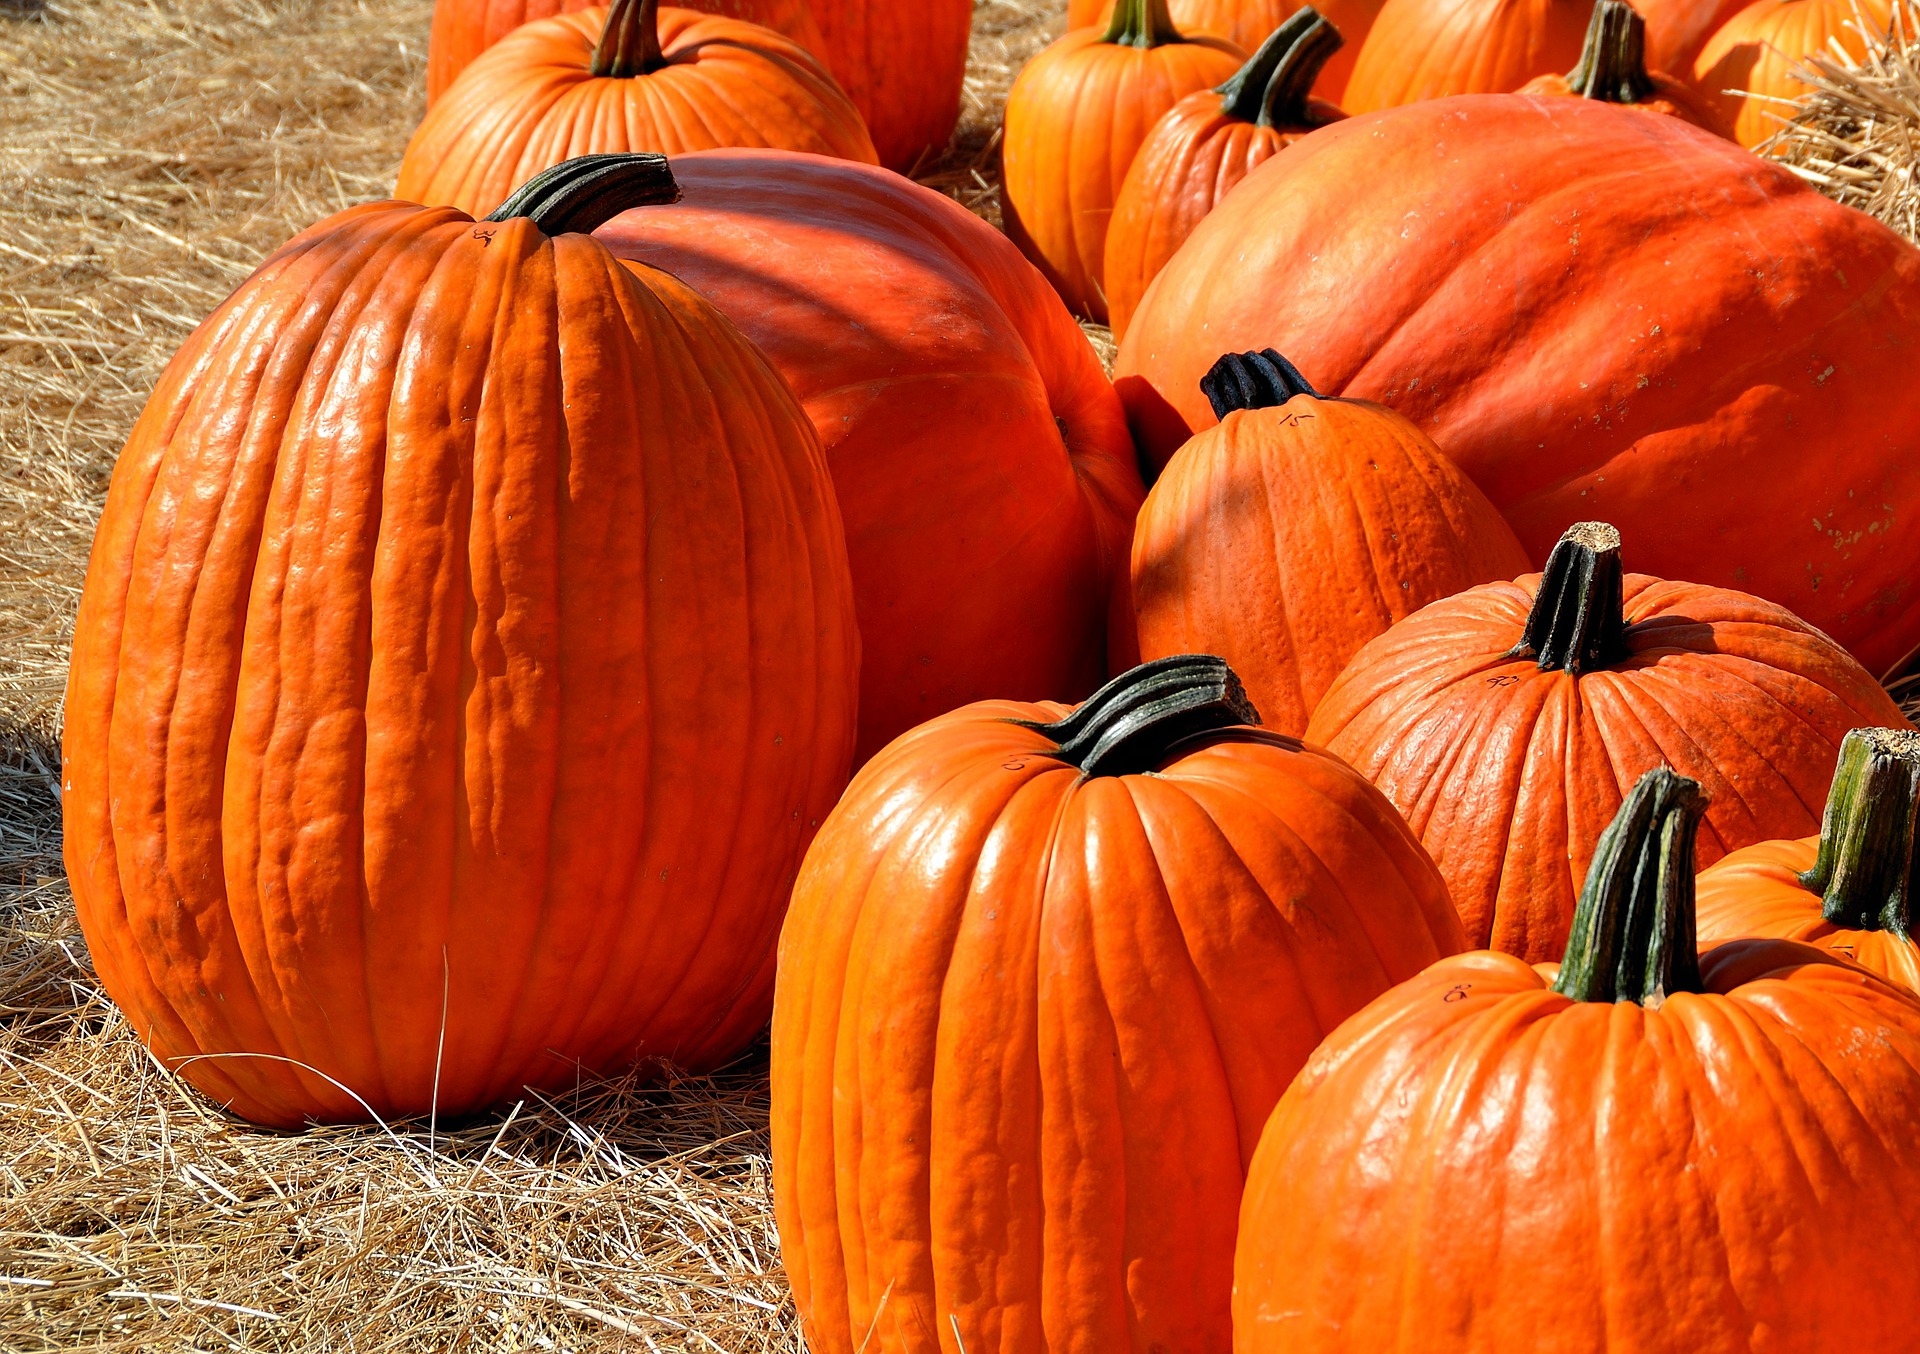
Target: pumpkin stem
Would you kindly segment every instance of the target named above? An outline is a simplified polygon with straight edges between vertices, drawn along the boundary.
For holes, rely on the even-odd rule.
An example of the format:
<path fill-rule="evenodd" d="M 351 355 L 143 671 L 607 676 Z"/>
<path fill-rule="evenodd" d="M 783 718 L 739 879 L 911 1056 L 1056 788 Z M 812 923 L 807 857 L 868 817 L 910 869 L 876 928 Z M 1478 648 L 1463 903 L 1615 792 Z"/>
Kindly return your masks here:
<path fill-rule="evenodd" d="M 1062 720 L 1052 723 L 1013 721 L 1055 740 L 1059 745 L 1053 755 L 1080 768 L 1088 776 L 1123 775 L 1149 771 L 1160 764 L 1176 744 L 1207 733 L 1262 722 L 1237 676 L 1225 661 L 1212 655 L 1175 655 L 1143 664 L 1108 682 Z"/>
<path fill-rule="evenodd" d="M 612 0 L 601 36 L 593 52 L 590 69 L 593 76 L 601 78 L 626 79 L 654 72 L 669 64 L 663 53 L 658 34 L 657 12 L 659 0 Z"/>
<path fill-rule="evenodd" d="M 1645 100 L 1656 91 L 1647 70 L 1645 55 L 1645 19 L 1625 0 L 1597 0 L 1592 12 L 1579 64 L 1566 77 L 1572 92 L 1585 98 L 1630 105 Z"/>
<path fill-rule="evenodd" d="M 1146 49 L 1183 42 L 1186 40 L 1173 23 L 1168 8 L 1168 0 L 1117 0 L 1108 28 L 1100 41 Z"/>
<path fill-rule="evenodd" d="M 1299 394 L 1322 398 L 1293 364 L 1275 350 L 1223 355 L 1200 381 L 1201 391 L 1208 398 L 1216 417 L 1223 420 L 1230 411 L 1280 407 Z"/>
<path fill-rule="evenodd" d="M 1293 13 L 1271 33 L 1245 65 L 1214 92 L 1222 95 L 1222 115 L 1265 127 L 1313 125 L 1307 101 L 1311 89 L 1325 63 L 1345 42 L 1335 27 L 1309 5 Z"/>
<path fill-rule="evenodd" d="M 1629 792 L 1620 811 L 1599 839 L 1576 911 L 1555 990 L 1579 1002 L 1627 1002 L 1654 1008 L 1674 993 L 1704 991 L 1696 950 L 1694 839 L 1708 800 L 1698 783 L 1661 766 L 1645 773 Z"/>
<path fill-rule="evenodd" d="M 1520 643 L 1509 652 L 1508 657 L 1535 656 L 1540 670 L 1559 669 L 1574 674 L 1609 665 L 1627 656 L 1619 531 L 1605 522 L 1577 522 L 1565 532 L 1549 558 Z"/>
<path fill-rule="evenodd" d="M 575 157 L 541 172 L 514 192 L 502 205 L 484 219 L 492 223 L 527 217 L 545 234 L 590 233 L 625 210 L 636 207 L 672 204 L 682 196 L 665 156 L 651 153 L 611 153 Z"/>
<path fill-rule="evenodd" d="M 1920 732 L 1883 728 L 1854 729 L 1844 737 L 1826 807 L 1815 865 L 1799 877 L 1802 886 L 1823 896 L 1825 919 L 1845 929 L 1886 931 L 1906 939 L 1910 934 L 1910 902 L 1914 892 L 1916 809 L 1920 804 Z"/>

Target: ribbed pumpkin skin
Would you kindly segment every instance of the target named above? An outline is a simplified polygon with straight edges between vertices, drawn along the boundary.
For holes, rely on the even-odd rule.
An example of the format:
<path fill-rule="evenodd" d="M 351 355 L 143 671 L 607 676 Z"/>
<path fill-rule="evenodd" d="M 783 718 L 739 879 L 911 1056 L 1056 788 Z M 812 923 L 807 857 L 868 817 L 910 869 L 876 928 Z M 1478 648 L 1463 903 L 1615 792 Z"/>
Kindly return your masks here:
<path fill-rule="evenodd" d="M 1910 1163 L 1920 1119 L 1920 1005 L 1877 978 L 1794 944 L 1747 942 L 1702 956 L 1706 993 L 1678 992 L 1652 1010 L 1629 1002 L 1574 1002 L 1548 988 L 1549 977 L 1510 956 L 1481 953 L 1445 960 L 1381 998 L 1336 1031 L 1280 1101 L 1252 1164 L 1241 1214 L 1234 1297 L 1235 1354 L 1597 1353 L 1892 1354 L 1912 1348 L 1911 1316 L 1920 1298 L 1920 1177 Z"/>
<path fill-rule="evenodd" d="M 1717 108 L 1692 88 L 1658 70 L 1651 70 L 1646 73 L 1655 86 L 1652 94 L 1644 100 L 1629 104 L 1616 102 L 1614 106 L 1673 117 L 1719 135 L 1730 135 Z M 1528 95 L 1577 98 L 1586 97 L 1572 89 L 1565 74 L 1540 76 L 1528 83 L 1518 92 Z"/>
<path fill-rule="evenodd" d="M 1160 118 L 1184 97 L 1221 84 L 1233 76 L 1248 55 L 1224 39 L 1194 33 L 1188 40 L 1146 49 L 1102 41 L 1104 29 L 1074 29 L 1028 62 L 1007 97 L 1003 159 L 1003 213 L 1008 234 L 1034 262 L 1073 312 L 1104 322 L 1109 315 L 1103 278 L 1108 220 L 1135 156 Z"/>
<path fill-rule="evenodd" d="M 1225 37 L 1252 53 L 1280 24 L 1302 6 L 1294 0 L 1169 0 L 1169 11 L 1175 24 L 1184 32 L 1203 32 Z M 1338 104 L 1361 48 L 1384 0 L 1325 0 L 1315 6 L 1341 33 L 1347 44 L 1332 56 L 1315 82 L 1314 95 Z M 1070 0 L 1069 28 L 1078 28 L 1108 21 L 1114 0 Z"/>
<path fill-rule="evenodd" d="M 806 406 L 825 445 L 847 534 L 863 635 L 860 755 L 864 758 L 916 723 L 999 691 L 1024 698 L 1085 696 L 1104 678 L 1108 601 L 1125 583 L 1127 549 L 1143 489 L 1119 402 L 1081 331 L 1038 275 L 997 231 L 944 196 L 883 171 L 813 156 L 721 151 L 675 159 L 682 203 L 624 213 L 597 234 L 617 254 L 682 276 L 730 317 L 763 349 Z"/>
<path fill-rule="evenodd" d="M 546 238 L 527 220 L 480 226 L 458 212 L 388 202 L 341 212 L 288 243 L 192 335 L 158 384 L 115 469 L 79 612 L 66 703 L 64 845 L 80 920 L 105 986 L 162 1062 L 199 1056 L 180 1071 L 213 1098 L 262 1124 L 466 1111 L 647 1055 L 708 1066 L 749 1039 L 768 1013 L 776 932 L 804 845 L 845 781 L 852 744 L 857 647 L 839 522 L 815 434 L 765 361 L 693 291 L 663 274 L 637 280 L 585 235 Z"/>
<path fill-rule="evenodd" d="M 526 22 L 603 6 L 600 0 L 435 0 L 427 74 L 428 106 L 432 106 L 467 65 L 499 40 Z M 681 7 L 762 24 L 790 37 L 817 56 L 824 46 L 807 0 L 685 0 Z"/>
<path fill-rule="evenodd" d="M 973 19 L 973 0 L 810 0 L 822 38 L 821 54 L 862 114 L 885 165 L 905 174 L 924 156 L 944 149 L 958 120 Z"/>
<path fill-rule="evenodd" d="M 1751 0 L 1633 0 L 1634 6 L 1646 20 L 1647 62 L 1654 69 L 1667 71 L 1683 77 L 1690 75 L 1699 51 L 1714 33 Z"/>
<path fill-rule="evenodd" d="M 421 122 L 403 157 L 395 196 L 427 204 L 455 206 L 477 217 L 487 214 L 540 171 L 578 155 L 645 150 L 673 155 L 722 147 L 777 148 L 877 163 L 876 152 L 858 113 L 821 64 L 800 46 L 758 26 L 670 7 L 659 10 L 659 38 L 669 65 L 651 73 L 620 79 L 595 77 L 590 66 L 608 11 L 603 8 L 537 21 L 515 31 L 476 59 Z"/>
<path fill-rule="evenodd" d="M 1066 707 L 988 701 L 917 728 L 866 765 L 810 850 L 782 936 L 772 1049 L 774 1175 L 781 1248 L 812 1350 L 827 1354 L 957 1349 L 1033 1354 L 1226 1350 L 1234 1215 L 1244 1169 L 1270 1108 L 1326 1030 L 1391 984 L 1462 943 L 1436 875 L 1391 809 L 1337 758 L 1272 736 L 1205 743 L 1148 775 L 1089 778 L 1047 755 L 1053 741 L 1008 719 L 1056 720 Z"/>
<path fill-rule="evenodd" d="M 1730 591 L 1628 573 L 1624 586 L 1628 660 L 1575 676 L 1508 656 L 1519 642 L 1541 580 L 1538 574 L 1476 588 L 1425 608 L 1364 647 L 1317 706 L 1305 737 L 1350 761 L 1400 808 L 1440 868 L 1472 942 L 1538 962 L 1559 957 L 1595 841 L 1622 804 L 1622 787 L 1661 763 L 1705 786 L 1711 798 L 1697 844 L 1701 866 L 1740 846 L 1816 831 L 1841 740 L 1855 726 L 1907 727 L 1905 719 L 1873 678 L 1817 631 L 1776 606 Z"/>
<path fill-rule="evenodd" d="M 1856 0 L 1759 0 L 1727 20 L 1703 47 L 1693 66 L 1693 83 L 1712 102 L 1740 145 L 1754 147 L 1778 131 L 1792 111 L 1785 105 L 1728 91 L 1793 100 L 1805 94 L 1810 87 L 1790 74 L 1810 56 L 1825 52 L 1834 40 L 1857 60 L 1866 54 L 1865 42 L 1855 26 Z M 1857 11 L 1869 31 L 1884 31 L 1892 18 L 1890 0 L 1859 0 Z"/>
<path fill-rule="evenodd" d="M 1133 590 L 1141 659 L 1196 652 L 1220 655 L 1240 677 L 1266 726 L 1284 734 L 1304 734 L 1315 705 L 1362 646 L 1423 606 L 1481 583 L 1515 576 L 1531 566 L 1510 528 L 1476 488 L 1418 429 L 1380 405 L 1299 395 L 1280 408 L 1236 411 L 1186 445 L 1155 484 L 1135 528 Z"/>
<path fill-rule="evenodd" d="M 1750 937 L 1793 940 L 1840 954 L 1912 992 L 1920 992 L 1920 950 L 1911 939 L 1886 930 L 1850 928 L 1829 922 L 1823 914 L 1821 896 L 1801 886 L 1797 876 L 1812 869 L 1818 856 L 1818 835 L 1795 840 L 1766 841 L 1731 853 L 1697 876 L 1698 933 L 1702 945 Z"/>
<path fill-rule="evenodd" d="M 1679 122 L 1579 99 L 1476 96 L 1348 119 L 1295 144 L 1258 170 L 1206 219 L 1149 290 L 1121 345 L 1114 374 L 1146 459 L 1157 465 L 1214 417 L 1197 383 L 1222 352 L 1277 348 L 1323 392 L 1387 403 L 1429 433 L 1502 510 L 1535 560 L 1570 522 L 1600 516 L 1625 532 L 1640 568 L 1758 594 L 1792 609 L 1883 673 L 1920 643 L 1920 541 L 1893 526 L 1920 508 L 1920 383 L 1909 378 L 1920 349 L 1920 252 L 1875 221 L 1823 198 L 1786 171 Z"/>
<path fill-rule="evenodd" d="M 1511 92 L 1538 76 L 1569 71 L 1579 61 L 1592 6 L 1579 0 L 1387 0 L 1371 29 L 1340 101 L 1353 114 L 1460 94 Z"/>

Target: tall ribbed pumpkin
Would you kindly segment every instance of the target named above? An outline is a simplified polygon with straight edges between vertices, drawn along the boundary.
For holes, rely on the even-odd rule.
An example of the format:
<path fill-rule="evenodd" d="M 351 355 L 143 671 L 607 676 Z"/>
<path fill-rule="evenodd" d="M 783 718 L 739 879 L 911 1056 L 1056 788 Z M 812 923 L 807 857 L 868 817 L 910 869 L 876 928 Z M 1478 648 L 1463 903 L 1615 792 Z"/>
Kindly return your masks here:
<path fill-rule="evenodd" d="M 426 116 L 410 140 L 400 167 L 396 196 L 408 201 L 453 206 L 476 216 L 492 211 L 518 186 L 554 164 L 583 155 L 640 151 L 673 155 L 722 147 L 777 148 L 877 163 L 875 150 L 859 114 L 819 61 L 794 42 L 758 25 L 658 4 L 658 0 L 615 0 L 611 6 L 532 22 L 513 32 L 470 65 Z"/>
<path fill-rule="evenodd" d="M 857 652 L 844 547 L 821 449 L 804 413 L 756 349 L 695 292 L 666 274 L 625 269 L 582 231 L 619 206 L 673 193 L 659 157 L 607 157 L 557 168 L 489 219 L 391 201 L 342 211 L 283 246 L 191 336 L 157 385 L 119 461 L 95 542 L 74 640 L 64 747 L 65 851 L 80 920 L 102 980 L 156 1056 L 234 1112 L 267 1124 L 475 1110 L 529 1087 L 572 1085 L 581 1073 L 656 1058 L 708 1066 L 751 1038 L 767 1017 L 776 935 L 800 855 L 846 779 L 852 743 Z"/>
<path fill-rule="evenodd" d="M 1274 30 L 1304 7 L 1295 0 L 1168 0 L 1170 19 L 1184 31 L 1209 33 L 1228 38 L 1250 52 L 1259 47 Z M 1314 96 L 1337 103 L 1348 80 L 1359 51 L 1384 0 L 1322 0 L 1315 8 L 1346 38 L 1346 46 L 1330 54 L 1313 85 Z M 1115 0 L 1070 0 L 1069 28 L 1077 28 L 1110 22 Z"/>
<path fill-rule="evenodd" d="M 1125 1350 L 1225 1354 L 1235 1215 L 1245 1166 L 1272 1105 L 1326 1030 L 1393 984 L 1463 945 L 1439 878 L 1396 814 L 1350 767 L 1322 751 L 1265 731 L 1221 660 L 1189 655 L 1133 669 L 1077 708 L 987 701 L 910 732 L 863 768 L 809 852 L 782 937 L 772 1045 L 774 1180 L 782 1255 L 815 1354 L 993 1351 L 1006 1354 L 1109 1354 Z"/>
<path fill-rule="evenodd" d="M 1578 63 L 1593 5 L 1586 0 L 1387 0 L 1368 35 L 1342 97 L 1342 105 L 1352 114 L 1458 94 L 1511 92 L 1538 76 L 1568 71 Z"/>
<path fill-rule="evenodd" d="M 1779 130 L 1792 115 L 1792 103 L 1811 89 L 1793 73 L 1811 56 L 1828 52 L 1836 45 L 1855 59 L 1865 57 L 1869 40 L 1885 33 L 1893 15 L 1893 0 L 1758 0 L 1726 21 L 1706 43 L 1693 64 L 1693 84 L 1715 105 L 1720 117 L 1741 145 L 1755 147 Z"/>
<path fill-rule="evenodd" d="M 809 0 L 822 37 L 821 53 L 865 119 L 884 165 L 901 172 L 909 172 L 924 157 L 936 154 L 946 145 L 959 117 L 973 18 L 973 0 Z"/>

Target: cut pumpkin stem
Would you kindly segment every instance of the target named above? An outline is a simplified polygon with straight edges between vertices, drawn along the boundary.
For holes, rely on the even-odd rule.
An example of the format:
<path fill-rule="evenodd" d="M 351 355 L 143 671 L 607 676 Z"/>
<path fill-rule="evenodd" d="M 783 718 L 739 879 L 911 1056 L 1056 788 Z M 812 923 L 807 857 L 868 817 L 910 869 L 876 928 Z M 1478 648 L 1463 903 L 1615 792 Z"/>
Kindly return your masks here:
<path fill-rule="evenodd" d="M 1868 727 L 1849 732 L 1843 741 L 1825 811 L 1815 866 L 1799 877 L 1802 886 L 1822 897 L 1826 920 L 1844 929 L 1885 931 L 1909 939 L 1915 864 L 1916 807 L 1920 805 L 1920 732 Z"/>
<path fill-rule="evenodd" d="M 1625 0 L 1598 0 L 1592 12 L 1579 64 L 1566 77 L 1571 92 L 1586 98 L 1629 105 L 1644 101 L 1656 92 L 1645 62 L 1645 19 Z"/>
<path fill-rule="evenodd" d="M 658 0 L 612 0 L 599 41 L 593 51 L 590 67 L 592 75 L 600 78 L 627 79 L 651 73 L 667 65 L 658 34 Z"/>
<path fill-rule="evenodd" d="M 1675 993 L 1704 991 L 1696 950 L 1694 845 L 1707 797 L 1698 783 L 1661 766 L 1645 773 L 1629 792 L 1618 814 L 1599 839 L 1574 916 L 1571 932 L 1554 990 L 1582 1002 L 1629 1002 L 1653 1008 Z"/>
<path fill-rule="evenodd" d="M 1137 774 L 1157 767 L 1175 746 L 1198 736 L 1234 727 L 1259 725 L 1261 718 L 1229 664 L 1214 655 L 1176 655 L 1143 664 L 1105 684 L 1064 719 L 1051 723 L 1013 721 L 1055 740 L 1059 746 L 1053 755 L 1080 768 L 1087 776 Z"/>
<path fill-rule="evenodd" d="M 1116 44 L 1148 49 L 1186 41 L 1174 23 L 1168 8 L 1168 0 L 1117 0 L 1109 25 L 1101 41 Z"/>
<path fill-rule="evenodd" d="M 1565 532 L 1549 558 L 1520 642 L 1509 652 L 1508 657 L 1534 657 L 1541 670 L 1560 669 L 1574 675 L 1616 663 L 1627 656 L 1619 532 L 1604 522 L 1577 522 Z"/>
<path fill-rule="evenodd" d="M 1300 395 L 1322 398 L 1295 366 L 1275 350 L 1222 355 L 1200 381 L 1202 393 L 1207 397 L 1216 417 L 1222 420 L 1233 411 L 1277 407 Z"/>
<path fill-rule="evenodd" d="M 1310 126 L 1315 123 L 1308 101 L 1314 84 L 1328 60 L 1345 44 L 1340 32 L 1310 5 L 1293 13 L 1271 34 L 1238 73 L 1215 91 L 1223 96 L 1222 111 L 1225 116 L 1269 128 Z"/>
<path fill-rule="evenodd" d="M 590 233 L 629 208 L 672 204 L 682 197 L 665 155 L 649 153 L 611 153 L 576 157 L 541 172 L 514 192 L 502 205 L 484 219 L 492 223 L 527 217 L 545 234 Z"/>

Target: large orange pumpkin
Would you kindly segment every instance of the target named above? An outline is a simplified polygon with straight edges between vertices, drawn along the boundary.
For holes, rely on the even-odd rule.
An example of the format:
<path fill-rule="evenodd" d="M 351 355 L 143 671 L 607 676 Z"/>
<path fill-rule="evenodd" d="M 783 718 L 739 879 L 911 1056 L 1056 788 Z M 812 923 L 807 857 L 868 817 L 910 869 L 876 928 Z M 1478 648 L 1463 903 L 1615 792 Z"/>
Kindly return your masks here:
<path fill-rule="evenodd" d="M 466 66 L 490 46 L 526 22 L 601 6 L 605 0 L 435 0 L 427 72 L 427 100 L 430 107 Z M 682 7 L 762 24 L 788 36 L 818 55 L 824 48 L 807 0 L 681 0 Z"/>
<path fill-rule="evenodd" d="M 1341 34 L 1312 7 L 1305 7 L 1276 29 L 1244 67 L 1221 88 L 1187 95 L 1155 124 L 1126 175 L 1114 206 L 1104 248 L 1104 281 L 1113 333 L 1121 335 L 1147 286 L 1199 223 L 1251 170 L 1315 128 L 1345 116 L 1340 109 L 1309 94 L 1327 58 L 1342 47 Z"/>
<path fill-rule="evenodd" d="M 1900 529 L 1920 503 L 1920 251 L 1868 216 L 1820 196 L 1788 170 L 1681 123 L 1586 99 L 1471 96 L 1347 119 L 1298 142 L 1257 170 L 1205 219 L 1147 292 L 1120 347 L 1115 377 L 1147 459 L 1157 465 L 1214 418 L 1197 383 L 1223 350 L 1282 350 L 1325 392 L 1390 405 L 1435 439 L 1505 514 L 1533 558 L 1543 558 L 1567 522 L 1597 515 L 1622 526 L 1646 570 L 1754 593 L 1790 608 L 1885 673 L 1920 643 L 1920 534 Z"/>
<path fill-rule="evenodd" d="M 822 55 L 865 118 L 884 165 L 904 173 L 945 147 L 958 120 L 967 62 L 973 12 L 973 0 L 810 0 L 822 37 Z"/>
<path fill-rule="evenodd" d="M 1381 405 L 1321 398 L 1278 353 L 1224 356 L 1207 379 L 1222 424 L 1199 435 L 1176 456 L 1150 492 L 1135 529 L 1132 570 L 1139 653 L 1145 658 L 1198 651 L 1217 653 L 1233 665 L 1269 727 L 1293 736 L 1305 733 L 1315 705 L 1361 647 L 1425 605 L 1476 585 L 1526 572 L 1531 566 L 1510 528 L 1465 475 L 1413 425 Z"/>
<path fill-rule="evenodd" d="M 1108 601 L 1125 597 L 1128 544 L 1143 491 L 1120 405 L 1080 327 L 1007 239 L 950 199 L 885 171 L 823 158 L 767 152 L 711 152 L 674 161 L 686 198 L 676 206 L 630 211 L 598 233 L 614 253 L 682 276 L 741 326 L 789 381 L 811 415 L 826 447 L 847 532 L 863 639 L 860 756 L 932 716 L 998 692 L 1024 699 L 1084 697 L 1104 680 Z"/>
<path fill-rule="evenodd" d="M 1567 74 L 1543 75 L 1527 83 L 1519 92 L 1526 94 L 1595 99 L 1663 115 L 1673 116 L 1716 133 L 1728 134 L 1717 108 L 1687 85 L 1660 71 L 1649 71 L 1646 58 L 1646 22 L 1627 0 L 1596 0 L 1579 64 Z"/>
<path fill-rule="evenodd" d="M 1244 1168 L 1271 1107 L 1327 1029 L 1393 984 L 1463 944 L 1437 875 L 1392 808 L 1336 757 L 1248 725 L 1258 719 L 1220 660 L 1187 655 L 1134 669 L 1078 708 L 997 701 L 967 707 L 912 731 L 865 766 L 808 853 L 781 942 L 772 1049 L 774 1184 L 782 1252 L 811 1348 L 819 1354 L 1165 1350 L 1225 1354 L 1235 1216 Z"/>
<path fill-rule="evenodd" d="M 1073 30 L 1038 54 L 1022 70 L 1007 97 L 1003 154 L 1003 210 L 1007 231 L 1076 313 L 1104 322 L 1108 313 L 1103 277 L 1106 236 L 1114 204 L 1135 156 L 1157 121 L 1184 97 L 1232 79 L 1247 55 L 1227 40 L 1204 34 L 1184 35 L 1169 20 L 1166 0 L 1121 0 L 1108 27 Z"/>
<path fill-rule="evenodd" d="M 730 146 L 795 150 L 877 164 L 876 152 L 858 113 L 824 68 L 800 46 L 764 27 L 642 0 L 615 0 L 611 7 L 532 22 L 516 30 L 473 62 L 427 115 L 409 142 L 395 193 L 404 200 L 454 206 L 477 216 L 493 210 L 519 185 L 549 166 L 587 154 L 648 151 L 671 155 Z"/>
<path fill-rule="evenodd" d="M 1547 1352 L 1890 1354 L 1913 1349 L 1913 1313 L 1920 1308 L 1920 1174 L 1910 1162 L 1920 1122 L 1920 1002 L 1874 975 L 1791 941 L 1730 943 L 1696 959 L 1690 855 L 1700 787 L 1659 769 L 1635 785 L 1588 873 L 1576 931 L 1557 970 L 1486 952 L 1442 960 L 1342 1024 L 1280 1100 L 1249 1171 L 1235 1261 L 1235 1354 L 1505 1354 Z"/>
<path fill-rule="evenodd" d="M 1510 92 L 1536 77 L 1566 71 L 1578 64 L 1592 7 L 1588 0 L 1386 0 L 1368 35 L 1342 97 L 1342 106 L 1353 114 L 1457 94 Z"/>
<path fill-rule="evenodd" d="M 1914 991 L 1920 991 L 1920 949 L 1914 937 L 1916 808 L 1920 806 L 1920 735 L 1908 729 L 1863 729 L 1850 732 L 1843 743 L 1819 836 L 1764 842 L 1732 853 L 1699 875 L 1699 931 L 1703 944 L 1752 936 L 1802 941 L 1841 954 Z"/>
<path fill-rule="evenodd" d="M 1813 831 L 1845 733 L 1861 724 L 1905 726 L 1898 709 L 1868 673 L 1823 635 L 1785 611 L 1743 593 L 1622 573 L 1618 533 L 1603 523 L 1571 527 L 1541 574 L 1479 587 L 1426 608 L 1363 648 L 1317 706 L 1305 736 L 1351 761 L 1402 810 L 1441 869 L 1473 942 L 1541 962 L 1560 952 L 1596 839 L 1620 805 L 1621 788 L 1644 770 L 1663 763 L 1706 784 L 1715 796 L 1701 848 L 1703 865 L 1738 847 Z"/>
<path fill-rule="evenodd" d="M 1251 52 L 1262 45 L 1275 29 L 1302 9 L 1296 0 L 1168 0 L 1169 17 L 1182 31 L 1203 32 L 1225 37 Z M 1355 59 L 1384 0 L 1323 0 L 1315 7 L 1340 33 L 1347 44 L 1329 55 L 1311 91 L 1318 97 L 1337 104 L 1347 82 Z M 1115 0 L 1070 0 L 1069 27 L 1076 28 L 1110 21 Z"/>
<path fill-rule="evenodd" d="M 119 460 L 95 542 L 75 634 L 64 739 L 65 854 L 80 920 L 101 979 L 156 1056 L 234 1112 L 267 1124 L 474 1111 L 528 1087 L 573 1086 L 582 1072 L 658 1057 L 709 1066 L 755 1035 L 768 1013 L 775 939 L 800 854 L 845 781 L 852 747 L 857 647 L 841 529 L 818 439 L 792 395 L 751 344 L 692 289 L 663 273 L 625 269 L 584 233 L 610 210 L 673 192 L 660 157 L 605 157 L 553 170 L 483 223 L 455 210 L 386 202 L 342 211 L 287 243 L 197 329 L 163 375 Z"/>
<path fill-rule="evenodd" d="M 1865 56 L 1869 39 L 1885 32 L 1892 18 L 1892 0 L 1758 0 L 1726 21 L 1700 51 L 1693 68 L 1693 84 L 1716 105 L 1719 116 L 1742 146 L 1755 147 L 1781 129 L 1793 112 L 1792 103 L 1811 88 L 1792 73 L 1811 56 L 1827 52 L 1835 44 L 1856 59 Z"/>

